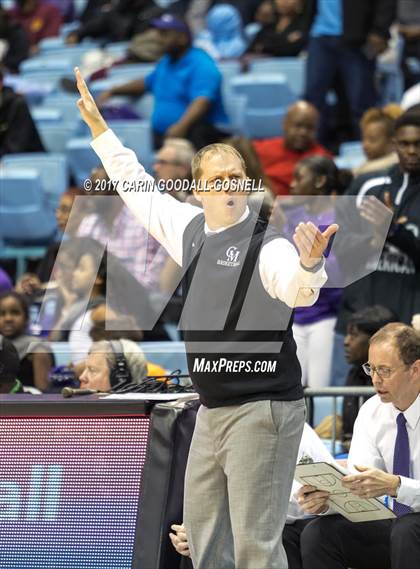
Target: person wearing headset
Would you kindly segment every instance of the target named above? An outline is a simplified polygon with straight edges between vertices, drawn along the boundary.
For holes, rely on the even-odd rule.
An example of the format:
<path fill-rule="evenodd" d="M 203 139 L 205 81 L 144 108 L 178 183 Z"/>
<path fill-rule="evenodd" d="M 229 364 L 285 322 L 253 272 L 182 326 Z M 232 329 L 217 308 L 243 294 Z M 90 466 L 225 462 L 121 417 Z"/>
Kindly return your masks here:
<path fill-rule="evenodd" d="M 17 377 L 20 366 L 20 360 L 16 349 L 10 340 L 7 339 L 0 335 L 0 393 L 7 394 L 15 394 L 24 392 L 22 384 Z"/>
<path fill-rule="evenodd" d="M 139 346 L 130 340 L 122 339 L 120 340 L 115 340 L 95 342 L 92 346 L 87 357 L 85 369 L 80 377 L 80 387 L 84 389 L 94 389 L 102 392 L 106 392 L 117 387 L 133 382 L 142 383 L 147 375 L 147 362 L 143 353 Z"/>

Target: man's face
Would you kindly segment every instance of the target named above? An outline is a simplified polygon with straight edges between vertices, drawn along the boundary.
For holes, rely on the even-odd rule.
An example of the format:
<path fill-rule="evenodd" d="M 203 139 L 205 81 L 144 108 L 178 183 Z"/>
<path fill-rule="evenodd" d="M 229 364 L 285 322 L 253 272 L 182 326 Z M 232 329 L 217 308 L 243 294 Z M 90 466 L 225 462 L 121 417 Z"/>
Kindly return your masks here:
<path fill-rule="evenodd" d="M 110 375 L 110 371 L 107 363 L 105 354 L 101 353 L 95 353 L 88 355 L 85 369 L 80 377 L 80 387 L 86 389 L 92 389 L 105 392 L 111 390 Z"/>
<path fill-rule="evenodd" d="M 220 228 L 229 226 L 238 221 L 245 211 L 247 203 L 247 192 L 242 191 L 240 192 L 232 190 L 233 185 L 246 180 L 246 176 L 239 158 L 232 154 L 223 152 L 203 158 L 201 168 L 202 172 L 200 183 L 204 186 L 204 190 L 193 192 L 196 199 L 202 203 L 207 224 L 211 230 L 216 230 Z"/>
<path fill-rule="evenodd" d="M 406 173 L 420 173 L 420 127 L 414 126 L 406 126 L 399 129 L 395 135 L 394 140 L 395 146 L 399 159 L 401 167 Z"/>
<path fill-rule="evenodd" d="M 24 333 L 27 323 L 25 315 L 21 305 L 15 297 L 6 297 L 0 302 L 0 333 L 6 337 L 12 339 Z"/>
<path fill-rule="evenodd" d="M 420 374 L 418 371 L 418 366 L 407 366 L 401 359 L 397 347 L 391 342 L 387 341 L 382 343 L 378 342 L 373 343 L 369 349 L 369 364 L 377 369 L 379 373 L 374 373 L 372 377 L 372 383 L 378 395 L 383 403 L 393 403 L 398 409 L 405 410 L 414 400 L 418 394 L 420 389 Z M 383 376 L 389 374 L 389 378 Z"/>
<path fill-rule="evenodd" d="M 370 336 L 366 333 L 361 331 L 355 325 L 349 325 L 347 328 L 347 333 L 344 340 L 345 356 L 348 363 L 355 365 L 361 365 L 366 362 L 368 356 L 369 340 Z"/>
<path fill-rule="evenodd" d="M 311 145 L 315 142 L 318 123 L 317 116 L 315 112 L 311 110 L 304 110 L 299 109 L 292 112 L 287 116 L 284 125 L 284 135 L 286 146 L 291 150 L 298 152 L 304 152 L 309 149 Z"/>
<path fill-rule="evenodd" d="M 186 178 L 188 174 L 187 169 L 177 161 L 175 149 L 169 146 L 164 145 L 158 152 L 155 159 L 153 167 L 156 179 L 165 181 L 169 180 L 182 179 Z"/>
<path fill-rule="evenodd" d="M 184 33 L 177 30 L 165 29 L 158 29 L 159 33 L 162 44 L 163 52 L 169 55 L 176 56 L 184 51 L 187 47 L 189 42 L 187 34 Z"/>

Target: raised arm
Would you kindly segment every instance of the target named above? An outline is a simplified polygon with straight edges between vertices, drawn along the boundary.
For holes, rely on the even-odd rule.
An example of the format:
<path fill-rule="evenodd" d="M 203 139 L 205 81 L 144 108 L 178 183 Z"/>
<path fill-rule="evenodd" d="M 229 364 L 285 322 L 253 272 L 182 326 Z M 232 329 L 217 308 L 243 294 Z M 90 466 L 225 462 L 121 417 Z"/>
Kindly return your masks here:
<path fill-rule="evenodd" d="M 93 138 L 92 147 L 98 155 L 109 177 L 113 181 L 118 192 L 128 207 L 147 230 L 163 245 L 178 264 L 182 265 L 182 238 L 185 228 L 195 216 L 201 213 L 201 209 L 190 204 L 182 203 L 168 195 L 159 192 L 152 177 L 146 173 L 144 168 L 138 161 L 133 151 L 125 147 L 108 127 L 77 67 L 76 76 L 78 88 L 81 96 L 77 104 L 83 119 L 89 127 Z"/>

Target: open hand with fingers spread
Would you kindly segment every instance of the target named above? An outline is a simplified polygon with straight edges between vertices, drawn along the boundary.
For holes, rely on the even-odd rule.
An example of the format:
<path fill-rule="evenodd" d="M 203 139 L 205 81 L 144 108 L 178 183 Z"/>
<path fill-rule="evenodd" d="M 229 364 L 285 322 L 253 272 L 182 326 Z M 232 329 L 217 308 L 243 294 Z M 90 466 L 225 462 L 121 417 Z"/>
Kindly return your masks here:
<path fill-rule="evenodd" d="M 76 66 L 75 70 L 75 74 L 77 82 L 77 87 L 81 97 L 78 101 L 77 104 L 83 119 L 90 128 L 93 138 L 97 137 L 108 129 L 108 127 L 104 119 L 99 111 L 95 101 L 88 88 L 81 74 L 80 70 Z"/>
<path fill-rule="evenodd" d="M 376 196 L 366 196 L 363 200 L 360 207 L 360 215 L 372 224 L 374 233 L 371 243 L 373 247 L 383 246 L 385 236 L 383 231 L 383 227 L 390 222 L 390 212 L 395 213 L 395 207 L 392 201 L 389 192 L 385 192 L 383 203 Z M 403 216 L 393 221 L 394 226 L 402 225 L 407 222 L 407 217 Z"/>
<path fill-rule="evenodd" d="M 296 227 L 293 239 L 298 249 L 301 263 L 304 267 L 310 269 L 317 265 L 322 259 L 323 255 L 327 248 L 331 237 L 338 231 L 339 227 L 336 223 L 329 226 L 322 232 L 311 222 L 304 223 L 302 222 Z"/>
<path fill-rule="evenodd" d="M 360 212 L 361 216 L 376 226 L 381 226 L 388 222 L 389 222 L 389 209 L 393 214 L 395 210 L 394 204 L 392 202 L 389 192 L 385 192 L 383 204 L 379 199 L 374 196 L 366 196 L 363 200 L 360 207 Z M 401 217 L 396 220 L 397 224 L 405 223 L 408 219 L 405 217 Z M 387 209 L 383 208 L 385 204 Z"/>

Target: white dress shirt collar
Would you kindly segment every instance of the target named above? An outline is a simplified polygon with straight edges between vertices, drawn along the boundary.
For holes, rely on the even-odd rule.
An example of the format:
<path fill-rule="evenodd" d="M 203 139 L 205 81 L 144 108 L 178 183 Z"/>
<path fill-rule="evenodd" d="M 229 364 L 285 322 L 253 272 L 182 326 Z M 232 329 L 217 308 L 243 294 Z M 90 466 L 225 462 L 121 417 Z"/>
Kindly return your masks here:
<path fill-rule="evenodd" d="M 412 430 L 416 429 L 419 423 L 420 419 L 420 393 L 412 404 L 403 412 L 407 422 L 407 424 Z M 392 410 L 395 421 L 401 411 L 392 404 Z"/>
<path fill-rule="evenodd" d="M 207 235 L 212 235 L 220 233 L 240 223 L 245 220 L 248 216 L 250 212 L 249 208 L 247 205 L 246 208 L 242 216 L 234 223 L 226 227 L 222 227 L 216 230 L 211 230 L 206 223 L 204 228 L 206 236 Z"/>

